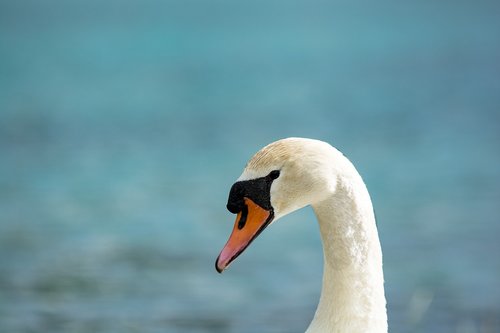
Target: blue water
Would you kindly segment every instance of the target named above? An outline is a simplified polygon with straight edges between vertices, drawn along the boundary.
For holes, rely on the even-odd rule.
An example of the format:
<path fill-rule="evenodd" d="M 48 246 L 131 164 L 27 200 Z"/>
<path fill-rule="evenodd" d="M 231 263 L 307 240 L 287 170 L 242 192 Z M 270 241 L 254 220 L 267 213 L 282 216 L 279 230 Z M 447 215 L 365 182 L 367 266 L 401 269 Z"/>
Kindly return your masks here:
<path fill-rule="evenodd" d="M 229 189 L 250 156 L 265 144 L 286 136 L 304 136 L 325 140 L 340 148 L 355 164 L 367 183 L 374 202 L 383 249 L 390 332 L 500 333 L 500 26 L 498 1 L 378 1 L 373 3 L 333 1 L 130 1 L 4 0 L 0 2 L 0 332 L 181 332 L 247 333 L 264 332 L 303 332 L 312 318 L 320 291 L 322 262 L 319 235 L 311 209 L 305 209 L 281 220 L 266 230 L 224 275 L 216 274 L 213 263 L 231 230 L 234 217 L 224 209 Z"/>

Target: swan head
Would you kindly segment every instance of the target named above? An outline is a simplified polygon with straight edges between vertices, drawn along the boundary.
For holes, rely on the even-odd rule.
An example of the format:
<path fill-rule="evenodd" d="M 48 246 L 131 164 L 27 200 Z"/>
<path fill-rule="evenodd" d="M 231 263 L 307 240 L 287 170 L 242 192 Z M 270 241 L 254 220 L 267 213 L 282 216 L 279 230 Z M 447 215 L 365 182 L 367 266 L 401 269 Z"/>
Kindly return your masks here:
<path fill-rule="evenodd" d="M 237 258 L 266 227 L 278 219 L 292 212 L 308 205 L 322 201 L 335 192 L 337 185 L 336 168 L 338 157 L 341 153 L 327 143 L 317 140 L 297 138 L 289 138 L 274 142 L 263 148 L 253 156 L 247 164 L 242 174 L 233 185 L 230 191 L 227 206 L 228 210 L 232 213 L 237 214 L 233 229 L 229 239 L 216 260 L 216 270 L 220 273 L 227 268 L 232 261 Z"/>

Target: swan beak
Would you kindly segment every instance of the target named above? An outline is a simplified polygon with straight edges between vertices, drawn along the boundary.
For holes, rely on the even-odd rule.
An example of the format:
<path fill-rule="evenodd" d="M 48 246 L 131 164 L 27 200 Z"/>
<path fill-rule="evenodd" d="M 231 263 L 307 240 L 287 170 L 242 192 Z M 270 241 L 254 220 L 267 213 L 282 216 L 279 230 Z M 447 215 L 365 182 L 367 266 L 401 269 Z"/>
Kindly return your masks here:
<path fill-rule="evenodd" d="M 250 199 L 245 197 L 244 200 L 245 204 L 245 208 L 237 214 L 236 220 L 231 234 L 227 242 L 218 257 L 215 264 L 216 269 L 220 274 L 228 267 L 230 263 L 240 255 L 250 244 L 271 222 L 274 216 L 273 211 L 264 209 L 255 203 Z"/>

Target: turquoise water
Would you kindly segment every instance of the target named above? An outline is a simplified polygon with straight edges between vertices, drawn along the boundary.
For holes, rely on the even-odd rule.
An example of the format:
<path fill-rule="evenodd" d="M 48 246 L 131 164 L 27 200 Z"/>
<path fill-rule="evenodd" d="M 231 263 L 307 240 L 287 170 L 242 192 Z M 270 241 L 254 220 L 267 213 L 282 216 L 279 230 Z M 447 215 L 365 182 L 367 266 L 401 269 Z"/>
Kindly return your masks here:
<path fill-rule="evenodd" d="M 310 208 L 296 213 L 269 227 L 223 276 L 216 273 L 213 264 L 231 229 L 234 217 L 224 209 L 229 189 L 248 158 L 262 146 L 281 137 L 302 136 L 326 140 L 339 148 L 357 165 L 373 197 L 384 254 L 384 265 L 391 332 L 500 333 L 500 78 L 499 5 L 493 1 L 344 2 L 340 1 L 61 1 L 3 1 L 0 5 L 0 332 L 239 332 L 303 332 L 312 318 L 320 292 L 322 259 L 317 226 Z"/>

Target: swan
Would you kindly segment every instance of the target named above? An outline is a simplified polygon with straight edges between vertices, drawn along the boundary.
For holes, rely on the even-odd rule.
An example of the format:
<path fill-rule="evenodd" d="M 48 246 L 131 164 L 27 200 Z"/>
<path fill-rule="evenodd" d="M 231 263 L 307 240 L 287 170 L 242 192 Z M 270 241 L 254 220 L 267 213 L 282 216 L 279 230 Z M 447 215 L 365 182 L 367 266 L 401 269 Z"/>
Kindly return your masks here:
<path fill-rule="evenodd" d="M 242 174 L 232 186 L 228 197 L 227 210 L 237 215 L 230 237 L 217 258 L 215 265 L 218 272 L 222 273 L 249 245 L 271 223 L 292 212 L 308 205 L 312 206 L 318 221 L 322 240 L 324 264 L 321 296 L 315 313 L 306 333 L 386 333 L 388 329 L 382 265 L 382 254 L 371 200 L 365 184 L 353 165 L 340 151 L 324 141 L 301 138 L 288 138 L 271 143 L 256 153 L 247 164 Z"/>

